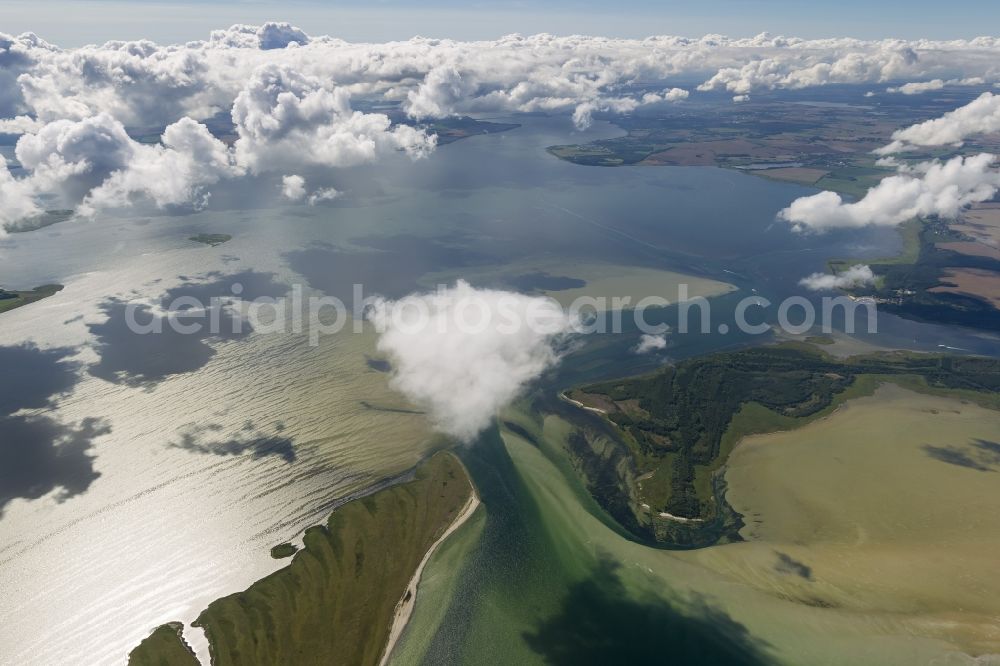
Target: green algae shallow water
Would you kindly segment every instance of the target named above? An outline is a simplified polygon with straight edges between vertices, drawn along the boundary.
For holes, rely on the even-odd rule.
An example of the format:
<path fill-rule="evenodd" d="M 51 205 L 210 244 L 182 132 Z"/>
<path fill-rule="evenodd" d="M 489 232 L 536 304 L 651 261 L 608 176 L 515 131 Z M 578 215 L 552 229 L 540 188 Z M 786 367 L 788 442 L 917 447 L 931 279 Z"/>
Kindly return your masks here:
<path fill-rule="evenodd" d="M 540 423 L 524 402 L 502 414 L 501 423 L 517 424 L 493 430 L 461 454 L 476 483 L 487 509 L 429 562 L 412 621 L 392 664 L 594 664 L 619 663 L 737 664 L 973 664 L 974 660 L 943 640 L 915 637 L 904 619 L 796 603 L 762 591 L 717 567 L 704 566 L 700 559 L 713 550 L 724 560 L 729 546 L 694 552 L 664 551 L 637 543 L 620 534 L 567 472 L 559 450 L 571 426 L 552 415 Z"/>

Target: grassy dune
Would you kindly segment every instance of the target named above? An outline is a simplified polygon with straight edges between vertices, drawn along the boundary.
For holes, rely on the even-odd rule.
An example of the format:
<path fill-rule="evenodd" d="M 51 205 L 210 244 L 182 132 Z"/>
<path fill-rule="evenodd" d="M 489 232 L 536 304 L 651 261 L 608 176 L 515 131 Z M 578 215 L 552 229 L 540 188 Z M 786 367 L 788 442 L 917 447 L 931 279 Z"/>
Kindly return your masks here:
<path fill-rule="evenodd" d="M 2 313 L 37 301 L 52 295 L 63 289 L 62 285 L 51 284 L 41 286 L 29 291 L 17 291 L 11 292 L 0 289 L 0 313 Z"/>
<path fill-rule="evenodd" d="M 396 607 L 425 554 L 455 521 L 472 497 L 473 486 L 462 464 L 449 452 L 435 454 L 417 469 L 414 479 L 343 505 L 332 514 L 325 525 L 310 527 L 304 535 L 304 547 L 296 553 L 288 566 L 251 585 L 247 590 L 213 601 L 193 624 L 205 628 L 214 666 L 341 664 L 362 665 L 377 664 L 387 642 Z M 199 663 L 182 642 L 179 623 L 163 625 L 130 654 L 131 666 L 195 666 Z"/>
<path fill-rule="evenodd" d="M 170 623 L 158 627 L 129 654 L 128 661 L 129 666 L 199 666 L 199 661 L 184 641 L 182 637 L 182 625 L 178 623 Z"/>
<path fill-rule="evenodd" d="M 214 601 L 194 623 L 205 628 L 215 666 L 266 664 L 376 664 L 385 646 L 394 610 L 425 553 L 455 519 L 469 498 L 473 488 L 459 460 L 444 452 L 433 457 L 418 469 L 415 479 L 345 505 L 332 514 L 326 525 L 308 529 L 304 538 L 304 548 L 294 556 L 291 564 L 239 593 Z"/>

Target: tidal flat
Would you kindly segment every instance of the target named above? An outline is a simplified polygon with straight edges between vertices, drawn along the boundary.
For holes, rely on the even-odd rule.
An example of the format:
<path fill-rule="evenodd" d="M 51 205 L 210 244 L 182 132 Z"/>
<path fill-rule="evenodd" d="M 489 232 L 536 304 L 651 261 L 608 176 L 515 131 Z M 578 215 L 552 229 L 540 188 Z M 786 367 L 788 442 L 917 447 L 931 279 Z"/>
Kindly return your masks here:
<path fill-rule="evenodd" d="M 552 298 L 564 307 L 569 307 L 577 300 L 591 308 L 596 301 L 600 310 L 612 309 L 616 299 L 627 299 L 619 309 L 632 309 L 643 299 L 658 298 L 675 305 L 682 294 L 687 299 L 715 297 L 735 291 L 736 287 L 726 282 L 701 276 L 656 268 L 588 260 L 572 261 L 542 257 L 505 264 L 478 267 L 460 272 L 446 272 L 435 274 L 428 281 L 448 282 L 460 277 L 485 286 L 493 286 L 541 294 Z"/>
<path fill-rule="evenodd" d="M 735 448 L 727 466 L 728 500 L 748 521 L 741 533 L 748 541 L 697 553 L 697 560 L 769 595 L 796 603 L 831 609 L 830 614 L 866 616 L 875 625 L 899 621 L 917 634 L 939 638 L 975 655 L 1000 650 L 1000 631 L 994 621 L 1000 610 L 1000 582 L 996 577 L 995 553 L 1000 546 L 1000 487 L 994 478 L 1000 469 L 1000 412 L 958 398 L 921 394 L 886 383 L 870 396 L 849 401 L 833 414 L 796 430 L 748 437 Z"/>
<path fill-rule="evenodd" d="M 622 533 L 581 487 L 563 451 L 573 426 L 555 415 L 540 418 L 525 402 L 504 412 L 501 429 L 484 437 L 475 450 L 463 453 L 488 508 L 478 525 L 432 558 L 423 582 L 435 604 L 417 604 L 412 626 L 393 664 L 603 664 L 617 659 L 652 662 L 668 652 L 681 663 L 750 664 L 850 663 L 877 666 L 923 663 L 973 663 L 976 647 L 964 640 L 968 629 L 988 639 L 989 626 L 972 622 L 963 629 L 953 621 L 961 617 L 921 613 L 905 595 L 893 598 L 893 585 L 906 583 L 903 577 L 860 596 L 856 606 L 819 603 L 801 591 L 810 584 L 805 575 L 824 581 L 827 562 L 833 575 L 837 554 L 822 555 L 823 544 L 787 548 L 770 543 L 731 544 L 694 551 L 665 551 L 639 544 Z M 929 569 L 914 568 L 927 541 L 966 532 L 969 520 L 988 531 L 996 515 L 962 518 L 957 506 L 947 506 L 929 517 L 948 515 L 959 522 L 935 535 L 932 519 L 922 528 L 920 511 L 911 513 L 913 552 L 905 566 L 911 576 L 948 565 L 946 545 L 924 551 Z M 947 398 L 919 395 L 904 416 L 933 413 L 919 409 L 951 409 L 965 432 L 983 438 L 1000 426 L 1000 413 Z M 974 536 L 963 542 L 968 563 L 985 567 L 994 543 Z M 959 583 L 965 599 L 977 598 L 983 611 L 993 590 L 977 592 L 974 573 Z M 910 393 L 890 388 L 865 401 L 879 403 L 898 391 L 896 408 L 905 410 Z M 869 557 L 891 558 L 900 553 L 872 544 Z M 846 409 L 822 423 L 853 421 L 852 412 Z M 947 582 L 918 581 L 914 584 L 947 592 Z M 889 429 L 881 407 L 867 417 Z M 892 445 L 892 451 L 874 457 L 885 462 L 906 447 Z M 889 489 L 905 501 L 904 480 Z M 929 467 L 949 465 L 919 452 Z M 869 474 L 886 476 L 886 468 L 873 462 Z M 979 499 L 976 507 L 985 511 L 992 500 Z M 889 508 L 888 519 L 908 512 Z M 884 501 L 885 497 L 867 497 L 857 501 Z M 867 505 L 873 522 L 882 520 Z M 954 567 L 955 576 L 962 578 L 963 567 Z M 930 499 L 915 508 L 927 511 Z M 991 474 L 961 467 L 987 478 Z M 923 594 L 924 604 L 935 595 Z"/>

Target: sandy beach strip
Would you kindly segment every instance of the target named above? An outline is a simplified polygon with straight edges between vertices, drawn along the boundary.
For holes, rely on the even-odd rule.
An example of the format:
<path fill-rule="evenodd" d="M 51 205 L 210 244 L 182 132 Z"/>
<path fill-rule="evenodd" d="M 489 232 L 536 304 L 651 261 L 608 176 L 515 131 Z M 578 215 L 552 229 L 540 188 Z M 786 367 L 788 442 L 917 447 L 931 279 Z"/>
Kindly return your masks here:
<path fill-rule="evenodd" d="M 380 666 L 386 666 L 397 643 L 409 621 L 416 601 L 417 590 L 424 568 L 436 550 L 449 536 L 463 525 L 474 513 L 481 503 L 474 487 L 471 496 L 459 514 L 441 536 L 430 546 L 413 575 L 403 595 L 396 606 L 393 620 L 386 646 L 379 662 Z"/>

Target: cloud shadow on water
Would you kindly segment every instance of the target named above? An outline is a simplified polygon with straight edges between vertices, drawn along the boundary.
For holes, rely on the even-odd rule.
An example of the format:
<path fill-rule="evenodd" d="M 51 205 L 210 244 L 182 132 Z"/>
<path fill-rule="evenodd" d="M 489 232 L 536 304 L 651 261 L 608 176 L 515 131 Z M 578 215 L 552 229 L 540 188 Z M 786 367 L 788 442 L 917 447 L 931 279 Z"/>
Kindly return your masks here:
<path fill-rule="evenodd" d="M 366 365 L 371 370 L 382 373 L 388 373 L 392 371 L 392 366 L 389 360 L 374 358 L 366 356 Z"/>
<path fill-rule="evenodd" d="M 249 454 L 256 460 L 271 456 L 280 458 L 290 464 L 297 460 L 293 440 L 281 434 L 284 430 L 284 425 L 279 422 L 268 432 L 257 428 L 251 421 L 247 421 L 241 429 L 226 435 L 222 435 L 225 428 L 220 424 L 189 425 L 180 431 L 180 441 L 171 444 L 172 447 L 203 454 L 222 456 L 234 456 Z"/>
<path fill-rule="evenodd" d="M 785 553 L 776 551 L 777 561 L 774 569 L 780 573 L 790 574 L 798 576 L 806 580 L 812 580 L 812 569 L 807 565 L 797 560 Z"/>
<path fill-rule="evenodd" d="M 524 274 L 502 278 L 500 286 L 504 288 L 508 288 L 523 292 L 538 291 L 559 291 L 586 287 L 587 282 L 581 279 L 567 276 L 552 275 L 544 271 L 536 271 Z"/>
<path fill-rule="evenodd" d="M 99 474 L 94 469 L 90 449 L 94 439 L 111 431 L 103 420 L 88 418 L 77 426 L 63 424 L 49 416 L 33 414 L 17 414 L 22 410 L 50 409 L 58 396 L 68 393 L 79 380 L 78 364 L 69 360 L 77 351 L 72 348 L 42 349 L 31 344 L 0 346 L 0 479 L 0 519 L 8 504 L 15 499 L 37 499 L 59 489 L 56 499 L 60 501 L 86 491 Z"/>
<path fill-rule="evenodd" d="M 389 237 L 368 237 L 352 239 L 352 243 L 366 249 L 362 250 L 339 249 L 325 244 L 314 244 L 301 250 L 293 251 L 285 255 L 290 267 L 305 278 L 311 287 L 341 300 L 349 308 L 355 307 L 353 288 L 355 284 L 363 285 L 365 297 L 378 294 L 395 300 L 418 289 L 418 280 L 428 273 L 486 263 L 493 259 L 478 252 L 441 241 L 408 235 Z"/>
<path fill-rule="evenodd" d="M 923 449 L 928 456 L 945 463 L 978 471 L 987 472 L 997 471 L 1000 460 L 1000 443 L 975 438 L 969 446 L 963 447 L 953 445 L 949 446 L 923 445 Z"/>
<path fill-rule="evenodd" d="M 977 450 L 980 458 L 984 463 L 996 465 L 1000 463 L 1000 442 L 996 442 L 982 439 L 973 439 L 973 447 Z"/>
<path fill-rule="evenodd" d="M 176 308 L 178 324 L 201 324 L 199 332 L 179 333 L 149 304 L 133 304 L 135 322 L 144 327 L 160 319 L 156 332 L 133 332 L 127 317 L 130 305 L 128 301 L 115 298 L 106 300 L 100 307 L 107 320 L 87 326 L 96 339 L 96 349 L 101 359 L 89 369 L 90 374 L 110 382 L 134 385 L 153 385 L 171 376 L 195 371 L 205 366 L 215 353 L 209 341 L 242 339 L 252 332 L 252 328 L 230 304 L 235 297 L 248 302 L 258 298 L 276 298 L 288 293 L 288 287 L 274 280 L 273 274 L 247 271 L 228 275 L 213 272 L 199 279 L 183 277 L 183 283 L 165 292 L 159 300 L 160 307 L 167 310 L 179 298 L 193 299 L 204 306 L 205 311 L 199 315 L 184 315 L 185 307 Z M 215 318 L 220 324 L 214 332 L 208 324 Z"/>
<path fill-rule="evenodd" d="M 94 418 L 85 419 L 78 427 L 67 426 L 47 417 L 10 416 L 0 419 L 0 518 L 6 506 L 15 498 L 38 499 L 58 489 L 57 500 L 61 501 L 86 491 L 100 475 L 94 468 L 90 450 L 93 440 L 110 432 L 110 428 L 104 421 Z"/>
<path fill-rule="evenodd" d="M 35 409 L 49 407 L 53 398 L 72 389 L 79 380 L 77 363 L 67 360 L 76 353 L 75 349 L 66 347 L 45 349 L 28 343 L 14 346 L 0 346 L 0 415 L 10 415 L 22 409 Z"/>
<path fill-rule="evenodd" d="M 746 628 L 721 611 L 701 602 L 696 603 L 692 614 L 683 614 L 661 599 L 636 600 L 628 596 L 616 571 L 619 566 L 605 559 L 590 578 L 572 586 L 556 615 L 542 621 L 536 630 L 523 635 L 528 645 L 548 663 L 568 666 L 622 664 L 674 664 L 716 666 L 752 666 L 771 663 L 764 653 L 765 646 L 751 636 Z"/>

